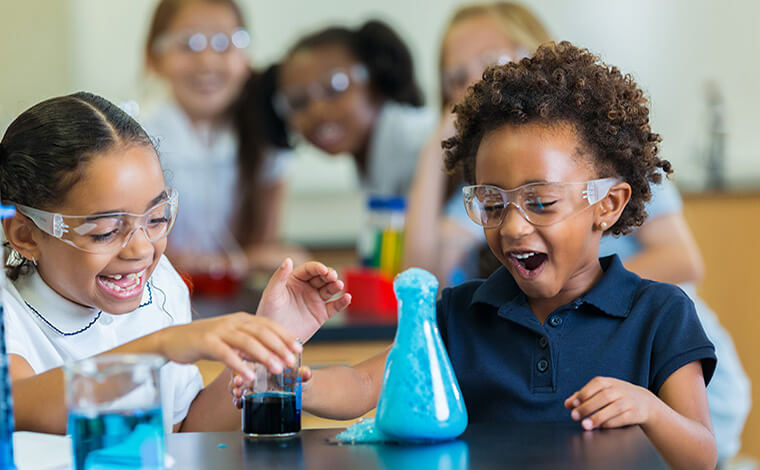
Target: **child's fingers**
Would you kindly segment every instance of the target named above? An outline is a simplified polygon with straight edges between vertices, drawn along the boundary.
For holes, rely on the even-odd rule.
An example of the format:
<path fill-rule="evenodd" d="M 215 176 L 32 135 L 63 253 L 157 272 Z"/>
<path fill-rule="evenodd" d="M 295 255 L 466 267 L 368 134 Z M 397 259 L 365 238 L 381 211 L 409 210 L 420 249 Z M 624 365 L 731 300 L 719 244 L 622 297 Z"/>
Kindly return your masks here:
<path fill-rule="evenodd" d="M 630 425 L 637 423 L 634 418 L 634 413 L 630 410 L 624 410 L 617 415 L 601 423 L 598 427 L 607 428 L 617 428 Z"/>
<path fill-rule="evenodd" d="M 351 301 L 351 294 L 345 293 L 340 297 L 331 302 L 327 303 L 326 306 L 327 312 L 329 317 L 331 317 L 337 313 L 345 309 L 350 305 Z"/>
<path fill-rule="evenodd" d="M 330 283 L 338 280 L 338 276 L 336 271 L 331 268 L 326 268 L 327 270 L 325 273 L 311 278 L 308 281 L 313 288 L 318 289 Z"/>
<path fill-rule="evenodd" d="M 266 328 L 256 328 L 245 324 L 242 328 L 244 332 L 251 336 L 251 341 L 254 338 L 286 365 L 291 366 L 295 365 L 296 361 L 296 356 L 289 347 L 293 344 L 287 342 L 273 330 Z"/>
<path fill-rule="evenodd" d="M 624 409 L 619 401 L 615 401 L 608 404 L 591 416 L 585 418 L 581 423 L 582 427 L 586 430 L 594 429 L 600 427 L 615 427 L 611 421 L 616 418 L 622 415 L 626 410 Z"/>
<path fill-rule="evenodd" d="M 579 406 L 575 407 L 571 412 L 571 418 L 577 421 L 589 416 L 610 404 L 618 400 L 621 396 L 614 389 L 606 388 L 601 390 L 595 395 L 582 402 Z"/>
<path fill-rule="evenodd" d="M 270 372 L 277 374 L 281 373 L 284 368 L 283 362 L 267 347 L 256 338 L 242 331 L 235 331 L 224 337 L 228 345 L 240 351 L 243 356 L 250 361 L 257 362 L 266 365 Z M 243 375 L 251 380 L 250 371 L 249 375 Z M 228 363 L 229 366 L 234 368 L 233 365 Z"/>
<path fill-rule="evenodd" d="M 239 354 L 222 341 L 220 339 L 218 342 L 209 345 L 209 351 L 212 358 L 223 362 L 233 371 L 250 381 L 254 379 L 253 373 L 241 358 Z"/>
<path fill-rule="evenodd" d="M 564 405 L 566 409 L 571 410 L 580 404 L 580 402 L 577 397 L 579 392 L 575 392 L 565 400 Z"/>
<path fill-rule="evenodd" d="M 312 376 L 312 370 L 307 366 L 302 366 L 300 372 L 302 382 L 306 382 L 310 380 Z"/>
<path fill-rule="evenodd" d="M 329 272 L 329 268 L 320 262 L 314 261 L 310 261 L 293 269 L 293 276 L 297 279 L 304 282 L 308 282 L 315 278 L 322 276 L 326 276 Z"/>
<path fill-rule="evenodd" d="M 343 289 L 344 285 L 342 281 L 338 280 L 325 285 L 319 289 L 319 294 L 322 300 L 326 301 L 333 297 L 334 295 L 338 293 Z"/>
<path fill-rule="evenodd" d="M 271 286 L 275 286 L 279 284 L 285 284 L 288 278 L 293 270 L 293 263 L 290 258 L 286 258 L 283 262 L 277 269 L 270 279 L 267 285 L 267 289 Z"/>
<path fill-rule="evenodd" d="M 299 353 L 302 351 L 302 345 L 294 335 L 290 331 L 280 324 L 266 317 L 253 316 L 245 313 L 242 317 L 246 326 L 246 330 L 255 336 L 258 332 L 268 330 L 274 332 L 287 346 L 292 352 Z"/>
<path fill-rule="evenodd" d="M 605 377 L 595 377 L 574 394 L 565 402 L 570 404 L 572 408 L 576 407 L 598 393 L 601 390 L 610 386 L 610 381 Z"/>

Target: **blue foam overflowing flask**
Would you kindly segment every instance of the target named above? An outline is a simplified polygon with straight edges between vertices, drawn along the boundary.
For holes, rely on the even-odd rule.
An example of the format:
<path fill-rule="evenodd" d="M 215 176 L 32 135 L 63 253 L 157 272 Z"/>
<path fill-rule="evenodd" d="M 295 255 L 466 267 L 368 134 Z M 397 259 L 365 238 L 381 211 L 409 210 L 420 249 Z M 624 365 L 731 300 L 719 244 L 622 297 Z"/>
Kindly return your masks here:
<path fill-rule="evenodd" d="M 398 302 L 398 326 L 394 344 L 387 359 L 376 419 L 378 429 L 393 439 L 401 441 L 437 441 L 457 438 L 467 427 L 467 414 L 463 398 L 436 323 L 436 297 L 438 282 L 433 274 L 418 268 L 412 268 L 399 274 L 394 281 L 394 289 Z"/>
<path fill-rule="evenodd" d="M 0 469 L 6 470 L 16 468 L 14 463 L 13 454 L 12 437 L 14 429 L 14 422 L 11 390 L 5 339 L 4 322 L 3 295 L 5 279 L 5 275 L 1 273 L 0 278 Z M 0 205 L 0 220 L 9 217 L 13 216 L 15 212 L 13 208 Z"/>

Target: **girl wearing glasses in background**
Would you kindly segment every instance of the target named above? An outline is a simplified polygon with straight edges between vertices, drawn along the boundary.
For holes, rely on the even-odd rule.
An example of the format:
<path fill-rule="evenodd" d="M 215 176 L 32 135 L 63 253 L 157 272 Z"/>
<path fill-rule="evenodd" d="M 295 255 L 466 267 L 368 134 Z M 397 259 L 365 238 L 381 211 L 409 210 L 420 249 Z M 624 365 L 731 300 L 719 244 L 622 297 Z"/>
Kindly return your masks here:
<path fill-rule="evenodd" d="M 445 141 L 447 171 L 460 171 L 470 186 L 464 187 L 464 202 L 470 219 L 482 228 L 489 247 L 502 266 L 486 280 L 470 281 L 444 290 L 437 306 L 437 324 L 458 380 L 471 423 L 577 421 L 584 430 L 639 425 L 672 468 L 714 469 L 716 452 L 705 388 L 717 364 L 714 349 L 701 327 L 691 300 L 676 286 L 642 279 L 624 268 L 618 256 L 598 257 L 601 236 L 627 233 L 646 218 L 645 204 L 651 197 L 650 185 L 672 172 L 671 163 L 658 157 L 660 136 L 650 130 L 648 102 L 631 78 L 588 52 L 565 42 L 543 44 L 532 57 L 489 68 L 455 108 L 456 135 Z M 387 351 L 354 367 L 334 367 L 315 370 L 303 389 L 303 409 L 321 416 L 344 419 L 362 415 L 378 403 Z"/>
<path fill-rule="evenodd" d="M 295 361 L 294 353 L 302 349 L 296 338 L 308 339 L 316 328 L 350 301 L 334 271 L 315 261 L 293 269 L 291 260 L 286 260 L 274 275 L 261 300 L 256 315 L 241 312 L 192 323 L 188 289 L 163 253 L 177 214 L 178 193 L 166 186 L 156 151 L 146 132 L 119 108 L 104 99 L 86 92 L 47 100 L 25 111 L 10 125 L 0 143 L 0 192 L 2 203 L 17 206 L 17 215 L 1 224 L 12 254 L 8 257 L 4 323 L 14 399 L 15 418 L 17 429 L 64 434 L 66 430 L 62 364 L 103 353 L 155 353 L 171 361 L 162 368 L 162 397 L 165 425 L 179 431 L 240 429 L 240 412 L 226 400 L 229 371 L 204 387 L 195 362 L 201 359 L 220 360 L 237 373 L 246 374 L 243 358 L 263 363 L 276 373 Z M 215 221 L 201 213 L 187 213 L 210 227 Z"/>
<path fill-rule="evenodd" d="M 269 101 L 255 98 L 260 89 L 267 89 L 266 77 L 251 71 L 247 50 L 250 40 L 239 6 L 232 0 L 162 0 L 157 6 L 149 30 L 145 51 L 147 68 L 167 84 L 170 97 L 150 106 L 141 120 L 149 134 L 156 140 L 164 166 L 170 173 L 171 182 L 182 195 L 185 214 L 202 214 L 203 218 L 181 217 L 170 239 L 167 253 L 180 270 L 199 273 L 208 272 L 241 274 L 251 268 L 273 269 L 286 254 L 300 259 L 305 256 L 299 250 L 277 244 L 280 212 L 284 195 L 284 168 L 287 152 L 285 139 L 265 132 L 272 127 L 265 124 L 273 113 Z"/>
<path fill-rule="evenodd" d="M 408 49 L 395 32 L 381 22 L 371 21 L 355 30 L 342 27 L 331 27 L 304 37 L 293 46 L 283 61 L 279 72 L 277 93 L 274 98 L 276 108 L 292 130 L 323 151 L 332 155 L 347 153 L 353 156 L 364 190 L 374 194 L 405 196 L 409 189 L 417 159 L 425 139 L 434 126 L 434 115 L 422 106 L 422 95 L 414 79 L 412 59 Z"/>
<path fill-rule="evenodd" d="M 487 248 L 482 233 L 471 224 L 461 204 L 461 180 L 446 176 L 443 170 L 443 152 L 440 142 L 454 134 L 452 107 L 462 100 L 468 87 L 480 79 L 486 67 L 519 60 L 535 51 L 540 44 L 550 40 L 550 36 L 542 24 L 530 10 L 518 4 L 507 2 L 495 2 L 464 6 L 455 12 L 445 30 L 440 48 L 439 67 L 442 113 L 438 128 L 429 138 L 421 153 L 413 182 L 405 228 L 405 243 L 404 264 L 409 267 L 418 265 L 435 273 L 443 286 L 456 284 L 475 277 L 486 277 L 500 265 Z"/>

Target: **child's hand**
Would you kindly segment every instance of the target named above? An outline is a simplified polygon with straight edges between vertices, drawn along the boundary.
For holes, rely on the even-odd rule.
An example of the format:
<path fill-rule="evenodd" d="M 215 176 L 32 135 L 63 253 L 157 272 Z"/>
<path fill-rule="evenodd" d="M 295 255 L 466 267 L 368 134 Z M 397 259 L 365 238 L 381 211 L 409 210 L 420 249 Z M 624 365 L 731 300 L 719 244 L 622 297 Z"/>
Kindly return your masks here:
<path fill-rule="evenodd" d="M 607 377 L 595 377 L 579 390 L 566 399 L 564 406 L 571 410 L 571 417 L 576 421 L 583 419 L 582 424 L 583 429 L 590 430 L 598 427 L 612 428 L 645 423 L 649 420 L 653 400 L 658 398 L 648 390 L 625 381 Z"/>
<path fill-rule="evenodd" d="M 288 257 L 273 275 L 263 293 L 257 311 L 257 316 L 267 317 L 276 321 L 305 342 L 322 326 L 326 320 L 349 305 L 351 298 L 346 292 L 329 301 L 343 290 L 343 282 L 338 279 L 337 272 L 321 263 L 312 261 L 293 269 L 292 262 Z"/>
<path fill-rule="evenodd" d="M 252 380 L 251 371 L 244 363 L 244 359 L 265 364 L 271 373 L 279 373 L 287 366 L 296 365 L 296 354 L 302 351 L 302 347 L 298 340 L 282 326 L 269 319 L 242 312 L 231 314 L 170 327 L 156 333 L 159 351 L 168 359 L 180 363 L 193 363 L 201 359 L 218 360 L 223 362 L 234 371 Z"/>
<path fill-rule="evenodd" d="M 228 389 L 233 397 L 233 404 L 239 409 L 241 409 L 243 405 L 243 396 L 247 388 L 245 379 L 232 371 L 230 382 L 228 384 Z M 301 366 L 300 372 L 302 383 L 306 383 L 312 377 L 311 369 L 307 366 Z"/>

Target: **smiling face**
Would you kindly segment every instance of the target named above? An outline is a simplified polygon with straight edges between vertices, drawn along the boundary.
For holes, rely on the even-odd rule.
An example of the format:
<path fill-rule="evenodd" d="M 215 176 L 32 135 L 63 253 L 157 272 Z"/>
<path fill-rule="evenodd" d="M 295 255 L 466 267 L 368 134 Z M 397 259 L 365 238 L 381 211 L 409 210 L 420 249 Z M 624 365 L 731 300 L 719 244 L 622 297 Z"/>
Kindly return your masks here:
<path fill-rule="evenodd" d="M 372 92 L 368 81 L 360 82 L 353 80 L 345 91 L 334 96 L 312 97 L 304 109 L 292 112 L 288 116 L 289 125 L 315 146 L 330 154 L 348 153 L 356 155 L 366 150 L 379 109 L 380 104 Z M 283 64 L 280 74 L 279 90 L 285 94 L 290 90 L 307 90 L 325 82 L 335 70 L 348 71 L 359 62 L 343 45 L 331 44 L 298 51 Z"/>
<path fill-rule="evenodd" d="M 558 306 L 573 300 L 589 289 L 601 274 L 601 267 L 597 258 L 601 232 L 595 229 L 595 209 L 583 210 L 551 226 L 536 226 L 528 222 L 514 206 L 510 205 L 501 226 L 484 229 L 488 245 L 495 255 L 510 272 L 530 301 L 548 301 Z M 489 184 L 505 189 L 513 189 L 529 183 L 542 182 L 580 182 L 598 178 L 587 153 L 570 126 L 560 125 L 549 127 L 538 123 L 516 126 L 505 126 L 489 133 L 482 139 L 477 153 L 475 171 L 477 184 Z"/>
<path fill-rule="evenodd" d="M 249 74 L 249 60 L 244 50 L 230 47 L 223 52 L 217 52 L 211 46 L 200 52 L 194 52 L 185 45 L 178 42 L 169 44 L 163 51 L 153 53 L 149 61 L 151 68 L 169 83 L 174 97 L 193 122 L 217 119 L 227 111 L 233 101 L 238 95 Z M 167 37 L 184 37 L 199 32 L 209 36 L 221 32 L 230 36 L 241 26 L 235 13 L 228 6 L 200 1 L 190 3 L 182 8 L 162 36 Z"/>
<path fill-rule="evenodd" d="M 145 285 L 166 247 L 166 238 L 153 242 L 148 241 L 142 229 L 135 231 L 126 246 L 112 254 L 95 254 L 83 251 L 41 231 L 35 227 L 32 235 L 39 249 L 38 271 L 45 282 L 63 297 L 81 305 L 98 308 L 110 313 L 117 314 L 130 312 L 139 306 Z M 165 192 L 163 173 L 153 147 L 142 145 L 118 146 L 104 153 L 94 156 L 84 168 L 81 179 L 67 194 L 61 205 L 49 209 L 65 215 L 87 215 L 105 212 L 119 212 L 142 213 L 154 205 Z"/>

